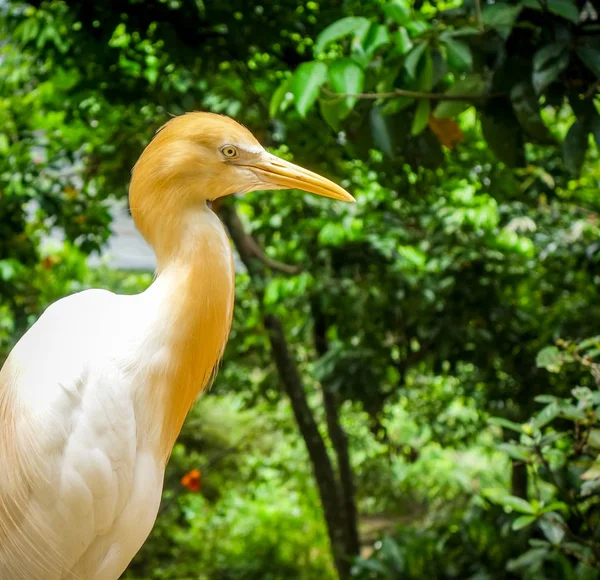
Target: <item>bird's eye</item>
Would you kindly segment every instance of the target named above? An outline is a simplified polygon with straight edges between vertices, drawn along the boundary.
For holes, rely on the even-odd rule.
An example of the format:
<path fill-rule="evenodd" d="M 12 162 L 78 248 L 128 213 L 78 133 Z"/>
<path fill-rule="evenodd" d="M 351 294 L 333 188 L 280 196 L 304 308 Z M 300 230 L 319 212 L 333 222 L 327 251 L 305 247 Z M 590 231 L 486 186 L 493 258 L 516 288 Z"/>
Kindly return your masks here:
<path fill-rule="evenodd" d="M 228 159 L 232 159 L 238 156 L 238 153 L 237 148 L 231 145 L 225 145 L 221 150 L 222 154 Z"/>

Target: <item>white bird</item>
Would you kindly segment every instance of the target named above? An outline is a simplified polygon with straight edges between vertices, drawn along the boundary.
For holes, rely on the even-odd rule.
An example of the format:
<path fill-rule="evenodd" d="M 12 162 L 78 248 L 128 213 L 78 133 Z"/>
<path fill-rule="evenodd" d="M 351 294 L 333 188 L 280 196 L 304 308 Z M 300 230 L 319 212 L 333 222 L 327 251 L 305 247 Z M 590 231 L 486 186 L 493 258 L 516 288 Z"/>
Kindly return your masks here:
<path fill-rule="evenodd" d="M 51 305 L 14 348 L 0 372 L 0 580 L 115 580 L 122 574 L 151 531 L 160 503 L 165 465 L 190 407 L 210 382 L 226 344 L 232 318 L 234 285 L 232 253 L 226 231 L 206 202 L 230 194 L 260 190 L 296 188 L 340 200 L 354 201 L 351 195 L 335 183 L 266 152 L 250 132 L 230 118 L 206 113 L 192 113 L 171 119 L 148 145 L 134 168 L 130 188 L 130 205 L 135 224 L 157 254 L 157 278 L 147 290 L 136 296 L 120 296 L 104 290 L 88 290 L 60 300 Z"/>

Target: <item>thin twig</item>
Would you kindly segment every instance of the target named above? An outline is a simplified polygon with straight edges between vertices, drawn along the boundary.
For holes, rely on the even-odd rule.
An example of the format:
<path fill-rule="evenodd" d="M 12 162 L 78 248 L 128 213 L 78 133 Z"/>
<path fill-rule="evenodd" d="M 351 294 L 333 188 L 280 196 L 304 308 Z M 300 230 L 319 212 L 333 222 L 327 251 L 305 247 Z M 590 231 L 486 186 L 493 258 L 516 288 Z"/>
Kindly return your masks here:
<path fill-rule="evenodd" d="M 290 275 L 294 275 L 300 273 L 302 269 L 300 266 L 286 264 L 273 259 L 266 255 L 251 235 L 247 234 L 247 243 L 253 255 L 265 265 L 270 268 Z"/>
<path fill-rule="evenodd" d="M 380 93 L 335 93 L 323 87 L 322 92 L 327 96 L 332 97 L 330 101 L 336 101 L 341 99 L 350 97 L 360 99 L 367 99 L 371 100 L 396 98 L 404 96 L 417 99 L 421 99 L 445 101 L 460 101 L 477 102 L 486 100 L 493 97 L 503 96 L 503 93 L 483 94 L 479 95 L 469 94 L 461 94 L 433 93 L 400 89 L 396 89 L 392 92 Z"/>
<path fill-rule="evenodd" d="M 481 4 L 481 0 L 475 0 L 476 12 L 478 27 L 481 34 L 484 30 L 484 27 L 482 17 Z"/>

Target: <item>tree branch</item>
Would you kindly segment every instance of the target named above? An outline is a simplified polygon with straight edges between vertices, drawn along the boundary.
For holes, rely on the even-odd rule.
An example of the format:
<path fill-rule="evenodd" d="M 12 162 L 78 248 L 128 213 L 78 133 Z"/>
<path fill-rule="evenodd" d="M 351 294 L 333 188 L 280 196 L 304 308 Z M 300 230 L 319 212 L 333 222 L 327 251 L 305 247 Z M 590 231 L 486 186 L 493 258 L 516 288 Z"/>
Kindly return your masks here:
<path fill-rule="evenodd" d="M 253 237 L 245 232 L 242 224 L 236 212 L 233 212 L 228 218 L 235 229 L 239 239 L 233 242 L 238 246 L 243 246 L 244 250 L 249 256 L 257 259 L 271 269 L 290 275 L 301 273 L 302 269 L 299 265 L 291 265 L 280 262 L 267 256 L 256 242 Z M 212 202 L 211 206 L 214 212 L 218 212 L 222 204 L 222 197 Z"/>
<path fill-rule="evenodd" d="M 273 259 L 266 255 L 256 242 L 252 236 L 247 236 L 247 244 L 253 255 L 256 258 L 268 267 L 274 270 L 282 272 L 291 275 L 295 275 L 302 271 L 301 267 L 297 265 L 291 265 L 283 263 Z"/>
<path fill-rule="evenodd" d="M 345 532 L 340 516 L 342 509 L 334 469 L 325 444 L 307 399 L 303 381 L 288 345 L 282 323 L 275 315 L 263 312 L 263 322 L 268 334 L 272 354 L 282 385 L 288 396 L 297 424 L 305 443 L 311 462 L 320 497 L 336 568 L 341 580 L 347 580 L 350 575 L 350 559 L 352 555 L 346 551 Z M 256 244 L 244 230 L 243 225 L 231 203 L 225 203 L 219 207 L 219 214 L 227 228 L 242 261 L 247 269 L 260 303 L 262 304 L 262 289 L 264 285 L 264 272 L 263 263 L 257 258 L 254 248 Z"/>
<path fill-rule="evenodd" d="M 338 459 L 339 490 L 346 537 L 346 553 L 353 555 L 358 555 L 360 551 L 360 544 L 358 530 L 358 516 L 355 498 L 355 490 L 354 477 L 350 459 L 348 437 L 340 422 L 339 411 L 340 406 L 338 393 L 328 380 L 324 378 L 321 382 L 328 433 Z M 324 357 L 329 349 L 327 338 L 328 323 L 325 315 L 320 306 L 319 302 L 315 299 L 311 304 L 314 324 L 313 329 L 315 348 L 319 357 Z"/>
<path fill-rule="evenodd" d="M 395 89 L 391 92 L 379 93 L 335 93 L 323 87 L 321 89 L 324 94 L 332 98 L 329 100 L 334 101 L 349 97 L 367 100 L 390 99 L 404 96 L 417 99 L 422 99 L 444 101 L 458 101 L 477 102 L 484 101 L 490 98 L 495 97 L 503 96 L 503 93 L 494 93 L 477 95 L 471 94 L 459 94 L 433 93 L 400 89 Z"/>

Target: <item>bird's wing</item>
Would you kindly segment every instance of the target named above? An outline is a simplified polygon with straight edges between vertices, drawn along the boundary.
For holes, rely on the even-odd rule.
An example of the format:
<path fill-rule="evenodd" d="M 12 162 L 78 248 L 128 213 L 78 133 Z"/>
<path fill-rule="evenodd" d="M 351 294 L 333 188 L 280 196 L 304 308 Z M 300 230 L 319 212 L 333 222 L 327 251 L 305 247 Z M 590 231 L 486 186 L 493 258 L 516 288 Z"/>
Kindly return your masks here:
<path fill-rule="evenodd" d="M 100 535 L 108 534 L 129 500 L 132 491 L 136 454 L 136 437 L 132 398 L 121 370 L 106 357 L 108 336 L 102 336 L 111 321 L 101 321 L 103 314 L 111 312 L 110 303 L 114 294 L 88 291 L 54 303 L 17 345 L 0 373 L 0 578 L 15 580 L 51 580 L 76 577 L 70 573 Z"/>

